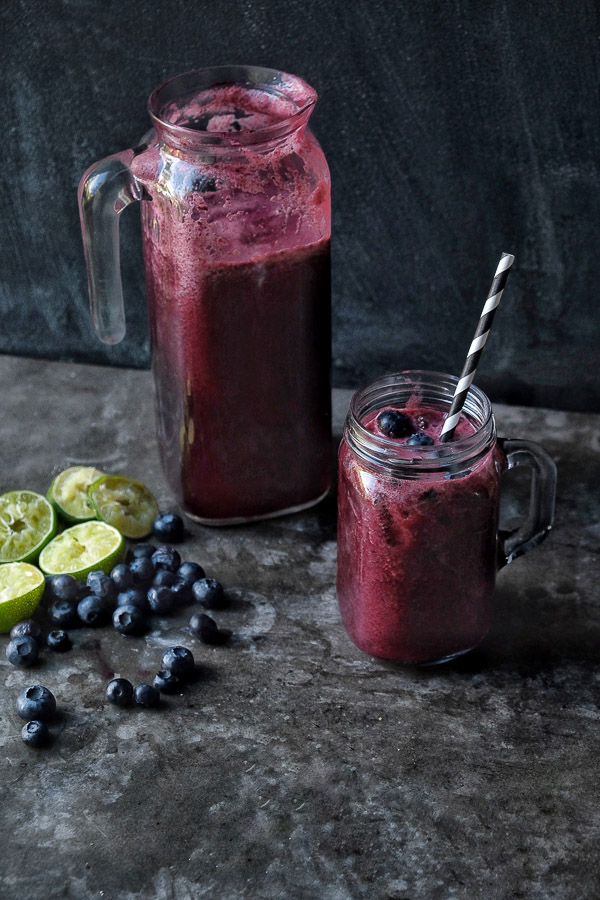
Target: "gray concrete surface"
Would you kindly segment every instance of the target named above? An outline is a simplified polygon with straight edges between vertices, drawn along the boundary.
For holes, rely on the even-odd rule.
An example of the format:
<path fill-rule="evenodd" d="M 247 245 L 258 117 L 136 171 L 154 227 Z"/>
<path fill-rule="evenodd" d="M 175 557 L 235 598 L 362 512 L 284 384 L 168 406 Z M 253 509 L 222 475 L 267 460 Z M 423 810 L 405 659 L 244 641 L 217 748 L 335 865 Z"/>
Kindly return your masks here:
<path fill-rule="evenodd" d="M 445 900 L 452 898 L 585 900 L 599 897 L 599 660 L 600 416 L 498 406 L 499 432 L 541 440 L 558 462 L 559 490 L 556 527 L 546 544 L 500 573 L 494 627 L 481 647 L 460 661 L 432 670 L 404 669 L 364 656 L 348 641 L 338 616 L 335 593 L 335 498 L 310 512 L 254 526 L 215 530 L 194 526 L 184 552 L 225 582 L 232 602 L 219 619 L 235 631 L 230 647 L 210 649 L 185 633 L 187 615 L 161 620 L 146 638 L 126 639 L 108 629 L 74 631 L 74 651 L 45 659 L 34 671 L 10 667 L 0 637 L 0 896 L 4 899 L 196 900 L 202 898 Z M 1 492 L 22 486 L 44 491 L 56 471 L 82 461 L 145 479 L 166 509 L 171 503 L 155 452 L 150 373 L 0 357 Z M 118 710 L 104 702 L 104 685 L 113 672 L 139 682 L 152 677 L 163 648 L 175 642 L 189 645 L 201 666 L 197 681 L 156 711 Z M 52 748 L 34 752 L 22 744 L 13 704 L 20 689 L 38 681 L 54 690 L 62 713 Z M 335 394 L 337 435 L 349 395 Z"/>

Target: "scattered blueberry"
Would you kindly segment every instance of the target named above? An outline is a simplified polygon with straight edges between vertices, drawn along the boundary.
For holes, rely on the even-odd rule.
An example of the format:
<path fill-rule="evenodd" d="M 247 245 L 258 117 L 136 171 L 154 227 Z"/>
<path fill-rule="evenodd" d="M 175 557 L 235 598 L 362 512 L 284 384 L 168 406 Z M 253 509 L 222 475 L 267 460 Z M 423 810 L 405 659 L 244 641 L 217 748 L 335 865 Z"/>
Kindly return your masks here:
<path fill-rule="evenodd" d="M 143 683 L 136 686 L 134 692 L 134 698 L 136 703 L 146 708 L 152 708 L 157 706 L 160 701 L 160 691 L 155 687 L 145 683 Z"/>
<path fill-rule="evenodd" d="M 170 587 L 162 586 L 164 587 L 153 587 L 148 590 L 147 597 L 150 608 L 154 613 L 163 614 L 169 613 L 174 608 L 176 599 L 175 595 Z"/>
<path fill-rule="evenodd" d="M 167 649 L 161 658 L 162 667 L 177 676 L 183 678 L 191 674 L 194 669 L 194 659 L 190 650 L 181 646 L 177 646 Z"/>
<path fill-rule="evenodd" d="M 108 608 L 106 602 L 100 597 L 94 594 L 90 594 L 82 599 L 77 606 L 77 612 L 80 619 L 83 623 L 91 627 L 98 627 L 106 623 L 108 619 Z"/>
<path fill-rule="evenodd" d="M 46 721 L 54 717 L 56 713 L 56 701 L 52 692 L 47 688 L 41 685 L 32 685 L 24 690 L 18 697 L 15 704 L 16 711 L 19 716 L 27 721 L 34 720 Z"/>
<path fill-rule="evenodd" d="M 177 550 L 171 547 L 165 546 L 160 546 L 155 551 L 151 558 L 156 567 L 166 569 L 175 573 L 181 564 L 181 557 Z"/>
<path fill-rule="evenodd" d="M 69 650 L 72 646 L 71 639 L 66 631 L 56 629 L 58 630 L 53 630 L 48 633 L 46 641 L 48 648 L 58 652 L 64 652 Z"/>
<path fill-rule="evenodd" d="M 113 626 L 115 630 L 124 635 L 136 635 L 145 630 L 146 624 L 144 614 L 142 610 L 135 606 L 119 606 L 114 612 L 112 616 Z"/>
<path fill-rule="evenodd" d="M 129 568 L 132 575 L 134 584 L 137 585 L 147 586 L 151 584 L 155 574 L 155 566 L 151 559 L 147 557 L 140 557 L 135 559 L 129 564 Z"/>
<path fill-rule="evenodd" d="M 159 569 L 156 574 L 151 584 L 155 587 L 173 587 L 177 582 L 177 577 L 175 573 L 165 569 Z"/>
<path fill-rule="evenodd" d="M 78 601 L 81 596 L 81 585 L 73 576 L 66 574 L 61 574 L 53 577 L 50 582 L 50 590 L 52 595 L 55 599 L 71 601 Z"/>
<path fill-rule="evenodd" d="M 171 590 L 174 596 L 174 601 L 176 606 L 183 606 L 192 603 L 194 599 L 191 586 L 183 582 L 178 581 L 172 586 Z"/>
<path fill-rule="evenodd" d="M 413 427 L 411 420 L 408 416 L 396 410 L 388 409 L 380 413 L 377 418 L 377 424 L 382 433 L 390 437 L 399 438 L 406 437 L 411 434 Z"/>
<path fill-rule="evenodd" d="M 186 561 L 181 564 L 176 573 L 178 580 L 187 584 L 191 587 L 195 582 L 205 577 L 205 572 L 202 566 L 197 563 L 189 561 Z"/>
<path fill-rule="evenodd" d="M 419 447 L 434 445 L 434 439 L 430 436 L 422 432 L 418 432 L 410 436 L 406 442 L 407 445 L 414 446 L 421 446 Z"/>
<path fill-rule="evenodd" d="M 161 540 L 171 543 L 179 543 L 183 541 L 184 537 L 184 524 L 182 518 L 176 514 L 168 513 L 163 513 L 156 518 L 153 524 L 153 532 Z"/>
<path fill-rule="evenodd" d="M 216 579 L 210 578 L 203 578 L 194 583 L 192 589 L 195 600 L 209 608 L 218 608 L 224 606 L 224 593 L 222 585 Z"/>
<path fill-rule="evenodd" d="M 119 592 L 126 590 L 133 586 L 133 576 L 128 565 L 124 563 L 120 563 L 112 569 L 110 576 Z"/>
<path fill-rule="evenodd" d="M 47 745 L 50 740 L 50 733 L 48 727 L 44 722 L 37 720 L 31 720 L 24 725 L 21 732 L 23 742 L 29 746 L 39 748 Z"/>
<path fill-rule="evenodd" d="M 155 545 L 148 543 L 140 543 L 132 546 L 128 552 L 128 558 L 132 559 L 147 558 L 151 558 L 156 549 Z"/>
<path fill-rule="evenodd" d="M 180 688 L 180 682 L 179 678 L 169 671 L 165 669 L 161 669 L 156 674 L 153 681 L 153 686 L 159 691 L 163 693 L 174 693 Z"/>
<path fill-rule="evenodd" d="M 106 697 L 109 702 L 120 707 L 125 707 L 129 705 L 133 698 L 133 685 L 126 679 L 120 677 L 109 682 L 106 689 Z"/>
<path fill-rule="evenodd" d="M 147 593 L 142 587 L 134 587 L 118 594 L 117 599 L 117 608 L 127 606 L 132 606 L 137 608 L 144 613 L 149 612 L 149 606 L 147 597 Z"/>
<path fill-rule="evenodd" d="M 219 629 L 214 619 L 203 613 L 196 613 L 191 618 L 189 624 L 190 630 L 199 637 L 202 642 L 216 646 L 224 645 L 229 639 L 231 635 L 231 630 Z"/>
<path fill-rule="evenodd" d="M 39 641 L 42 635 L 42 631 L 37 623 L 31 619 L 27 619 L 14 625 L 10 632 L 10 637 L 11 639 L 22 636 L 28 636 L 33 638 L 34 640 Z"/>
<path fill-rule="evenodd" d="M 113 580 L 105 573 L 99 570 L 95 570 L 88 573 L 86 584 L 89 592 L 98 596 L 110 604 L 114 604 L 117 592 L 116 586 Z"/>
<path fill-rule="evenodd" d="M 6 657 L 11 664 L 20 667 L 28 667 L 34 665 L 38 658 L 39 651 L 37 642 L 31 636 L 20 636 L 9 641 L 6 647 Z"/>
<path fill-rule="evenodd" d="M 62 627 L 71 627 L 81 624 L 77 612 L 77 602 L 65 600 L 57 599 L 50 608 L 49 613 L 50 618 L 53 623 Z"/>

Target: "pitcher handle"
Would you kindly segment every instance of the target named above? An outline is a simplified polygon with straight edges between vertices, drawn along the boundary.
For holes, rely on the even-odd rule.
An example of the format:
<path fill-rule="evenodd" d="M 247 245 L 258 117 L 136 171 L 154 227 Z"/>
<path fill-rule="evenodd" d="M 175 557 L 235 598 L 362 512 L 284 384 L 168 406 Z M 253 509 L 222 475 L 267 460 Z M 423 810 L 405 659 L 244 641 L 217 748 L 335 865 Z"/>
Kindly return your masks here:
<path fill-rule="evenodd" d="M 528 514 L 523 524 L 512 532 L 500 532 L 499 567 L 506 565 L 535 547 L 545 539 L 552 527 L 554 515 L 557 472 L 555 464 L 547 452 L 539 445 L 531 441 L 518 439 L 499 439 L 498 443 L 505 452 L 509 469 L 524 466 L 531 468 L 531 488 Z"/>
<path fill-rule="evenodd" d="M 121 341 L 125 333 L 125 321 L 120 263 L 119 236 L 119 214 L 131 203 L 141 199 L 142 189 L 130 170 L 131 161 L 139 150 L 130 149 L 110 156 L 92 165 L 84 174 L 79 185 L 78 196 L 82 232 L 88 279 L 91 315 L 94 328 L 100 339 L 106 344 L 115 344 Z"/>

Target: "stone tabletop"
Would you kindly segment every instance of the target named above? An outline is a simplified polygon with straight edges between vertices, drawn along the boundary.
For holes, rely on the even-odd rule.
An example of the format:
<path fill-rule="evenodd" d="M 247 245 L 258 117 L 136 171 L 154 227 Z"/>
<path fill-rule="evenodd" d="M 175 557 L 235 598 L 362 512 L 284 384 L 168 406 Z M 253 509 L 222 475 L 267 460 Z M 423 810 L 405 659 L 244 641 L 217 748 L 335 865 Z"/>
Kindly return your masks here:
<path fill-rule="evenodd" d="M 47 653 L 35 670 L 15 670 L 4 657 L 5 636 L 0 637 L 0 798 L 0 896 L 4 899 L 176 900 L 257 898 L 293 900 L 397 900 L 597 898 L 600 894 L 599 844 L 600 836 L 600 551 L 600 416 L 501 406 L 496 411 L 500 434 L 543 442 L 558 464 L 559 482 L 555 528 L 544 545 L 499 573 L 494 627 L 480 648 L 456 662 L 432 669 L 403 668 L 367 657 L 349 643 L 338 616 L 335 591 L 335 501 L 333 495 L 312 511 L 252 526 L 212 529 L 192 525 L 183 552 L 225 583 L 230 603 L 219 619 L 235 633 L 227 647 L 208 648 L 184 631 L 190 612 L 160 620 L 145 638 L 125 638 L 108 629 L 73 631 L 74 649 L 65 655 Z M 174 509 L 159 466 L 154 431 L 151 377 L 148 372 L 0 357 L 0 492 L 19 487 L 45 491 L 55 472 L 80 462 L 141 478 L 153 488 L 162 508 Z M 119 709 L 106 704 L 103 690 L 113 672 L 137 682 L 152 679 L 163 649 L 175 642 L 190 646 L 200 666 L 197 680 L 157 710 Z M 43 752 L 23 746 L 13 701 L 24 687 L 37 681 L 54 691 L 61 711 L 53 745 Z M 350 392 L 334 392 L 335 434 L 338 439 Z"/>

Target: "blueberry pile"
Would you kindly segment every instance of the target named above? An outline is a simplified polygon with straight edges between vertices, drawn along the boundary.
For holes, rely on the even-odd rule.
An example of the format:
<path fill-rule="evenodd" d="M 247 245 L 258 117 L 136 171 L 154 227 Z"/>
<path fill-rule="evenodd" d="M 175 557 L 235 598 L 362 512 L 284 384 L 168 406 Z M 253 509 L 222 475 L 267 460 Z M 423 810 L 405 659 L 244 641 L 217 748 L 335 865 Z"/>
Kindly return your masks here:
<path fill-rule="evenodd" d="M 141 543 L 130 547 L 127 562 L 117 564 L 109 575 L 99 571 L 90 571 L 83 586 L 71 575 L 59 575 L 49 579 L 46 595 L 52 601 L 49 610 L 50 619 L 57 629 L 48 645 L 57 650 L 67 649 L 69 639 L 63 630 L 83 625 L 98 628 L 111 622 L 114 629 L 126 636 L 141 634 L 148 630 L 151 615 L 164 616 L 194 602 L 210 609 L 221 609 L 226 603 L 223 587 L 216 579 L 206 577 L 204 569 L 197 562 L 183 561 L 178 551 L 171 546 Z M 36 661 L 35 648 L 29 643 L 34 636 L 24 633 L 19 635 L 21 645 L 12 649 L 13 658 L 8 658 L 16 665 L 29 665 Z M 229 635 L 227 632 L 219 632 L 223 644 Z M 193 631 L 202 639 L 201 633 L 191 625 Z"/>
<path fill-rule="evenodd" d="M 18 667 L 30 667 L 37 663 L 43 647 L 55 652 L 66 652 L 73 646 L 67 630 L 83 626 L 95 628 L 111 624 L 116 631 L 125 636 L 141 635 L 148 630 L 152 615 L 168 615 L 192 603 L 212 611 L 226 607 L 224 587 L 214 578 L 207 578 L 204 569 L 196 562 L 183 560 L 175 548 L 167 544 L 136 543 L 130 547 L 125 561 L 116 565 L 110 573 L 91 571 L 83 585 L 71 575 L 58 575 L 47 579 L 44 599 L 49 602 L 48 613 L 53 627 L 45 637 L 37 623 L 31 619 L 14 625 L 5 651 L 9 662 Z M 159 706 L 160 694 L 177 693 L 194 674 L 195 664 L 191 650 L 176 645 L 165 652 L 152 684 L 140 684 L 135 687 L 125 678 L 114 678 L 105 689 L 108 702 L 123 707 L 135 704 L 147 708 Z M 56 703 L 50 690 L 35 684 L 21 695 L 17 702 L 17 713 L 28 720 L 22 731 L 23 742 L 39 748 L 49 743 L 50 735 L 46 722 L 56 711 Z M 216 647 L 225 644 L 231 636 L 231 630 L 220 629 L 212 617 L 203 612 L 192 614 L 189 624 L 189 631 L 202 642 Z M 183 519 L 173 514 L 162 514 L 154 521 L 154 534 L 162 540 L 177 544 L 184 539 Z"/>
<path fill-rule="evenodd" d="M 398 438 L 407 437 L 412 434 L 413 429 L 411 420 L 407 415 L 393 409 L 387 409 L 380 413 L 377 418 L 377 424 L 384 435 L 391 437 Z"/>

